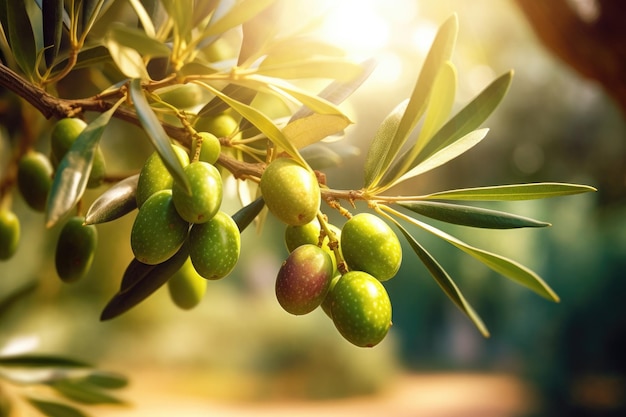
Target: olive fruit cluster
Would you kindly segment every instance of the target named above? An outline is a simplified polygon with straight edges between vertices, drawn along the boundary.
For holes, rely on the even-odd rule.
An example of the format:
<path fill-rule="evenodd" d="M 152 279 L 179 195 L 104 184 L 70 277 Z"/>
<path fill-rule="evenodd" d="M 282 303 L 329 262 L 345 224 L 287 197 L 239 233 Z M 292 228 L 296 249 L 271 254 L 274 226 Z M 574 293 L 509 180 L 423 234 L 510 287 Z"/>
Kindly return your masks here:
<path fill-rule="evenodd" d="M 131 247 L 137 260 L 145 264 L 154 265 L 163 263 L 176 254 L 186 241 L 189 245 L 189 262 L 184 265 L 170 284 L 170 291 L 179 294 L 180 298 L 172 297 L 176 304 L 184 308 L 192 308 L 194 297 L 201 293 L 202 284 L 198 284 L 196 275 L 212 280 L 223 278 L 230 273 L 238 261 L 240 250 L 240 235 L 237 225 L 231 217 L 221 210 L 222 196 L 222 179 L 219 171 L 213 164 L 200 159 L 191 161 L 186 150 L 174 144 L 174 150 L 180 161 L 190 187 L 189 193 L 181 186 L 175 182 L 159 155 L 155 152 L 147 159 L 139 174 L 136 196 L 138 211 L 132 227 L 130 239 Z M 209 138 L 208 142 L 215 152 L 214 144 L 210 142 L 211 135 L 202 133 L 204 146 L 204 139 Z"/>
<path fill-rule="evenodd" d="M 275 287 L 276 296 L 283 309 L 294 315 L 307 314 L 320 306 L 332 320 L 339 333 L 352 344 L 362 347 L 373 347 L 382 341 L 391 327 L 392 311 L 390 299 L 382 283 L 394 276 L 400 267 L 402 251 L 398 238 L 383 220 L 369 213 L 360 213 L 348 220 L 340 230 L 329 224 L 327 228 L 333 235 L 331 239 L 323 233 L 317 219 L 300 226 L 287 226 L 285 233 L 285 242 L 290 253 L 278 272 Z M 338 271 L 337 265 L 345 262 Z"/>

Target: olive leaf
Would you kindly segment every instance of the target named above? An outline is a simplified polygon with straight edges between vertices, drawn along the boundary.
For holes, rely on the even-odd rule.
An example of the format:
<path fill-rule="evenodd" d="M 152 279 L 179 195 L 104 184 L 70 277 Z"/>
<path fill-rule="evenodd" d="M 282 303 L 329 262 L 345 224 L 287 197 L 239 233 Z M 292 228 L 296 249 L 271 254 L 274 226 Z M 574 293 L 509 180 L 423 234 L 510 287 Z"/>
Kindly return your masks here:
<path fill-rule="evenodd" d="M 328 78 L 334 79 L 346 82 L 359 77 L 362 70 L 360 65 L 351 61 L 343 59 L 318 57 L 296 62 L 288 62 L 283 64 L 261 65 L 256 69 L 255 73 L 269 77 L 284 79 Z"/>
<path fill-rule="evenodd" d="M 487 132 L 486 130 L 476 130 L 489 116 L 505 96 L 512 80 L 513 72 L 509 70 L 491 83 L 475 98 L 446 123 L 420 148 L 418 153 L 411 150 L 404 153 L 389 169 L 384 175 L 382 181 L 381 191 L 426 171 L 417 167 L 431 157 L 437 154 L 442 155 L 449 155 L 445 153 L 438 153 L 444 149 L 449 148 L 458 151 L 467 150 L 483 139 Z M 461 154 L 453 152 L 444 162 Z M 451 146 L 459 141 L 463 142 L 454 147 Z"/>
<path fill-rule="evenodd" d="M 43 41 L 45 62 L 48 67 L 52 65 L 59 51 L 60 47 L 63 25 L 63 20 L 64 4 L 63 0 L 42 0 L 42 11 Z"/>
<path fill-rule="evenodd" d="M 115 23 L 109 26 L 107 33 L 107 42 L 114 42 L 121 46 L 136 50 L 141 56 L 160 57 L 166 57 L 170 55 L 171 50 L 167 45 L 149 36 L 145 31 L 135 28 L 129 27 L 120 23 Z"/>
<path fill-rule="evenodd" d="M 396 169 L 402 164 L 398 163 L 390 169 L 381 182 L 383 185 L 378 188 L 378 192 L 381 192 L 411 178 L 415 177 L 438 167 L 461 155 L 482 141 L 486 136 L 489 130 L 485 128 L 473 131 L 460 138 L 454 142 L 441 149 L 420 162 L 414 161 L 414 164 L 409 166 L 407 171 L 398 178 L 388 180 L 387 177 L 393 177 L 397 171 L 402 172 L 403 168 Z"/>
<path fill-rule="evenodd" d="M 558 302 L 559 298 L 556 294 L 537 274 L 526 267 L 518 263 L 503 256 L 492 253 L 482 249 L 476 248 L 432 226 L 415 219 L 396 212 L 402 218 L 430 233 L 448 242 L 459 249 L 468 254 L 498 273 L 532 290 L 536 293 L 549 300 Z"/>
<path fill-rule="evenodd" d="M 237 225 L 240 233 L 244 231 L 247 227 L 259 214 L 265 205 L 264 201 L 262 197 L 259 197 L 253 201 L 249 204 L 242 208 L 232 215 L 232 219 Z"/>
<path fill-rule="evenodd" d="M 74 407 L 60 402 L 44 400 L 31 397 L 28 397 L 28 402 L 32 405 L 44 415 L 50 417 L 89 417 L 85 413 L 78 409 Z"/>
<path fill-rule="evenodd" d="M 150 79 L 146 66 L 140 53 L 135 49 L 119 43 L 113 36 L 105 36 L 103 42 L 108 50 L 110 55 L 120 72 L 130 79 L 141 79 L 146 80 Z"/>
<path fill-rule="evenodd" d="M 137 208 L 136 193 L 139 173 L 122 180 L 101 194 L 90 206 L 85 216 L 85 224 L 96 224 L 108 222 L 119 218 L 132 211 Z"/>
<path fill-rule="evenodd" d="M 27 6 L 25 1 L 12 2 L 4 1 L 1 6 L 3 7 L 2 13 L 6 20 L 6 27 L 4 21 L 2 22 L 10 48 L 16 63 L 28 78 L 32 80 L 35 69 L 36 57 L 36 45 L 32 25 L 27 13 Z"/>
<path fill-rule="evenodd" d="M 180 269 L 187 259 L 189 255 L 187 246 L 185 243 L 175 255 L 163 263 L 155 265 L 147 265 L 133 259 L 125 272 L 122 282 L 121 288 L 106 305 L 101 314 L 100 320 L 103 321 L 112 319 L 126 312 L 144 300 L 165 284 L 172 275 Z"/>
<path fill-rule="evenodd" d="M 90 31 L 97 19 L 100 13 L 104 11 L 103 8 L 110 6 L 113 1 L 111 0 L 82 0 L 82 16 L 81 14 L 82 22 L 81 26 L 82 28 L 81 36 L 83 37 Z"/>
<path fill-rule="evenodd" d="M 0 355 L 0 366 L 7 367 L 34 368 L 49 368 L 53 367 L 72 368 L 77 368 L 90 367 L 91 365 L 82 361 L 60 356 L 46 354 L 28 353 L 23 354 L 7 355 Z"/>
<path fill-rule="evenodd" d="M 141 125 L 157 151 L 169 173 L 171 174 L 175 182 L 183 188 L 188 193 L 190 193 L 190 186 L 187 177 L 184 173 L 183 168 L 171 145 L 171 142 L 159 120 L 150 106 L 145 96 L 142 88 L 140 79 L 133 79 L 130 83 L 129 93 L 134 105 Z"/>
<path fill-rule="evenodd" d="M 124 403 L 123 401 L 103 390 L 102 388 L 92 384 L 86 380 L 81 378 L 64 378 L 50 382 L 48 385 L 60 394 L 68 399 L 85 404 L 120 404 Z"/>
<path fill-rule="evenodd" d="M 217 89 L 206 83 L 199 82 L 197 83 L 208 89 L 256 127 L 276 146 L 284 150 L 297 161 L 306 166 L 306 163 L 298 152 L 294 144 L 289 141 L 278 127 L 264 114 L 260 111 L 250 106 L 233 99 Z"/>
<path fill-rule="evenodd" d="M 491 186 L 468 188 L 438 192 L 419 197 L 419 199 L 471 200 L 478 201 L 510 201 L 539 199 L 598 191 L 594 187 L 583 185 L 563 183 L 544 182 L 545 183 L 513 184 L 509 185 Z"/>
<path fill-rule="evenodd" d="M 432 276 L 443 291 L 455 304 L 474 324 L 484 337 L 489 337 L 489 332 L 484 324 L 482 320 L 473 308 L 467 301 L 456 284 L 448 274 L 432 255 L 403 227 L 394 219 L 389 217 L 399 229 L 406 239 L 416 254 L 429 271 Z"/>
<path fill-rule="evenodd" d="M 54 177 L 46 205 L 46 227 L 51 227 L 70 211 L 81 198 L 86 188 L 96 151 L 101 137 L 111 118 L 122 101 L 121 99 L 108 110 L 89 123 L 72 144 L 70 148 L 59 164 Z"/>
<path fill-rule="evenodd" d="M 449 223 L 480 228 L 501 229 L 506 229 L 532 227 L 543 227 L 550 226 L 550 223 L 543 222 L 529 218 L 500 211 L 471 206 L 439 202 L 423 201 L 413 201 L 409 202 L 400 202 L 399 205 L 421 215 Z"/>
<path fill-rule="evenodd" d="M 349 125 L 349 121 L 343 115 L 325 114 L 316 113 L 305 117 L 297 119 L 291 122 L 284 127 L 282 131 L 287 140 L 293 144 L 298 149 L 314 144 L 327 137 L 341 132 Z"/>
<path fill-rule="evenodd" d="M 377 62 L 373 59 L 368 59 L 361 63 L 360 66 L 362 70 L 360 76 L 346 82 L 335 80 L 332 82 L 319 93 L 318 97 L 336 105 L 341 103 L 359 88 L 371 74 L 375 68 Z M 313 114 L 313 110 L 308 107 L 304 106 L 294 112 L 290 119 L 290 123 L 300 118 Z"/>
<path fill-rule="evenodd" d="M 153 22 L 141 1 L 139 0 L 129 0 L 129 2 L 133 8 L 138 18 L 145 33 L 148 37 L 153 38 L 156 36 L 156 33 Z"/>
<path fill-rule="evenodd" d="M 108 389 L 118 389 L 126 387 L 128 384 L 128 378 L 125 376 L 116 372 L 105 371 L 99 370 L 91 370 L 88 374 L 82 377 L 82 381 L 83 380 L 92 385 L 95 386 Z"/>
<path fill-rule="evenodd" d="M 384 134 L 376 135 L 368 151 L 365 164 L 365 188 L 374 189 L 378 184 L 426 110 L 433 83 L 440 70 L 441 66 L 450 59 L 456 40 L 458 29 L 458 20 L 456 15 L 452 15 L 440 27 L 430 49 L 405 110 L 396 126 L 390 126 Z"/>

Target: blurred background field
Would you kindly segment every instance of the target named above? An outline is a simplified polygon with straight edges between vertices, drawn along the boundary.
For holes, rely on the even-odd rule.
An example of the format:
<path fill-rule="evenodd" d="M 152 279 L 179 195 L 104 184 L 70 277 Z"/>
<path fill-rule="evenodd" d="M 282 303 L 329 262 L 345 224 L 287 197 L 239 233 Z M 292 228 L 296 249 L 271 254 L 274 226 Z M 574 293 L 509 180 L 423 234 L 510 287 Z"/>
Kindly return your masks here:
<path fill-rule="evenodd" d="M 626 294 L 626 122 L 617 105 L 598 84 L 583 78 L 543 48 L 513 1 L 351 1 L 319 2 L 328 8 L 328 23 L 319 31 L 359 59 L 375 55 L 380 63 L 370 80 L 345 105 L 355 122 L 344 140 L 328 146 L 355 150 L 339 167 L 325 170 L 331 187 L 359 189 L 365 150 L 381 121 L 411 90 L 437 26 L 453 12 L 458 12 L 460 31 L 454 58 L 459 71 L 459 106 L 466 103 L 499 74 L 514 68 L 514 82 L 505 100 L 485 125 L 491 129 L 486 141 L 458 159 L 406 185 L 398 194 L 421 194 L 455 188 L 523 182 L 555 181 L 587 184 L 599 188 L 596 194 L 491 206 L 553 223 L 548 229 L 489 231 L 451 227 L 444 229 L 470 243 L 509 256 L 539 273 L 562 298 L 555 305 L 495 274 L 446 243 L 425 234 L 415 236 L 439 259 L 489 327 L 492 337 L 485 339 L 445 296 L 407 246 L 400 274 L 386 284 L 394 307 L 391 335 L 375 349 L 358 349 L 344 341 L 321 310 L 304 317 L 291 316 L 280 309 L 273 292 L 273 279 L 286 253 L 280 223 L 270 218 L 261 234 L 246 229 L 243 236 L 242 258 L 233 275 L 209 285 L 205 301 L 192 311 L 181 311 L 172 304 L 165 288 L 133 310 L 110 322 L 99 322 L 99 313 L 119 284 L 119 279 L 132 256 L 127 236 L 134 214 L 114 224 L 99 225 L 99 250 L 89 277 L 73 285 L 62 284 L 55 275 L 52 254 L 58 229 L 43 231 L 43 217 L 29 210 L 18 198 L 15 202 L 23 227 L 23 243 L 14 259 L 0 264 L 0 292 L 6 294 L 33 279 L 39 284 L 34 294 L 13 307 L 0 324 L 0 348 L 5 352 L 31 348 L 78 357 L 130 376 L 131 386 L 122 394 L 132 406 L 94 409 L 94 416 L 297 415 L 380 415 L 461 415 L 465 416 L 620 415 L 626 411 L 626 314 L 622 297 Z M 141 133 L 117 121 L 109 129 L 103 143 L 105 155 L 112 155 L 117 144 Z M 150 150 L 147 141 L 138 141 L 134 152 L 110 165 L 137 166 Z"/>

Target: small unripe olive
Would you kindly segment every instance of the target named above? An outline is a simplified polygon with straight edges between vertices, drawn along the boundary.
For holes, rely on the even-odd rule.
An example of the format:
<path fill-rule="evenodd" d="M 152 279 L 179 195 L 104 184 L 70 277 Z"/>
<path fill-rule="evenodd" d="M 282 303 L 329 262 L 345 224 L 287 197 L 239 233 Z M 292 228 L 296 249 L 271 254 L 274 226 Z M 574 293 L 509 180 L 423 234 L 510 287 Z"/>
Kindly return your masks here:
<path fill-rule="evenodd" d="M 168 288 L 171 300 L 180 308 L 186 310 L 191 309 L 199 304 L 204 296 L 206 291 L 208 281 L 200 276 L 193 267 L 190 258 L 187 258 L 181 269 L 174 274 L 168 281 Z"/>
<path fill-rule="evenodd" d="M 5 209 L 0 209 L 0 260 L 6 260 L 12 257 L 16 251 L 19 244 L 20 236 L 20 225 L 18 217 L 12 211 Z"/>
<path fill-rule="evenodd" d="M 55 257 L 55 265 L 58 276 L 65 282 L 73 282 L 79 280 L 87 274 L 91 266 L 94 257 L 97 244 L 97 228 L 93 225 L 84 225 L 84 217 L 80 216 L 76 216 L 69 219 L 62 229 L 57 242 Z"/>
<path fill-rule="evenodd" d="M 42 212 L 45 210 L 47 198 L 52 184 L 53 167 L 47 156 L 39 152 L 31 151 L 22 157 L 18 163 L 17 180 L 17 185 L 20 192 L 25 201 L 32 209 Z"/>
<path fill-rule="evenodd" d="M 318 220 L 316 218 L 304 225 L 298 226 L 288 225 L 285 230 L 285 243 L 289 252 L 291 252 L 301 245 L 308 244 L 319 245 L 319 237 L 321 232 L 321 228 Z M 330 240 L 328 236 L 325 236 L 322 242 L 321 248 L 328 252 L 333 262 L 333 270 L 337 270 L 336 258 L 333 249 L 329 247 Z M 328 227 L 334 234 L 334 238 L 338 241 L 340 240 L 341 230 L 330 223 Z"/>
<path fill-rule="evenodd" d="M 295 315 L 308 314 L 320 305 L 326 296 L 332 278 L 333 268 L 331 258 L 327 252 L 315 245 L 305 244 L 295 249 L 283 263 L 278 273 L 275 285 L 275 291 L 277 299 L 285 311 Z"/>
<path fill-rule="evenodd" d="M 172 187 L 172 195 L 174 204 L 178 212 L 182 218 L 191 223 L 203 223 L 208 221 L 217 213 L 220 208 L 222 200 L 222 180 L 219 171 L 212 165 L 208 163 L 200 161 L 196 161 L 191 163 L 184 168 L 184 172 L 189 182 L 191 193 L 187 194 L 185 190 L 175 182 Z"/>
<path fill-rule="evenodd" d="M 350 270 L 364 271 L 375 277 L 381 281 L 385 281 L 395 276 L 400 267 L 402 258 L 402 248 L 397 236 L 389 226 L 381 218 L 369 213 L 360 213 L 351 218 L 343 225 L 340 245 L 343 256 Z"/>
<path fill-rule="evenodd" d="M 332 290 L 331 301 L 331 317 L 337 329 L 344 338 L 356 346 L 365 347 L 373 347 L 382 341 L 388 332 L 391 325 L 392 311 L 391 303 L 387 293 L 380 281 L 365 272 L 357 271 L 351 271 L 340 277 Z"/>
<path fill-rule="evenodd" d="M 137 187 L 136 197 L 138 207 L 141 207 L 150 196 L 159 191 L 172 188 L 174 180 L 156 150 L 147 159 L 140 172 Z M 189 157 L 185 149 L 174 144 L 173 148 L 183 168 L 189 164 Z"/>
<path fill-rule="evenodd" d="M 313 221 L 319 209 L 321 200 L 320 188 L 315 174 L 292 159 L 286 158 L 278 158 L 267 166 L 261 177 L 260 186 L 264 201 L 270 211 L 279 219 L 289 225 L 303 225 Z"/>
<path fill-rule="evenodd" d="M 222 211 L 218 211 L 216 215 L 206 223 L 198 224 L 194 224 L 191 229 L 189 236 L 189 246 L 190 256 L 193 266 L 200 275 L 206 279 L 215 280 L 225 277 L 234 269 L 239 258 L 240 250 L 240 233 L 237 225 L 231 217 Z"/>
<path fill-rule="evenodd" d="M 210 133 L 206 132 L 199 132 L 198 135 L 202 138 L 201 145 L 196 137 L 193 138 L 192 147 L 194 153 L 197 152 L 198 144 L 200 147 L 199 160 L 205 162 L 212 164 L 216 163 L 219 157 L 221 150 L 221 145 L 219 139 L 214 135 Z"/>
<path fill-rule="evenodd" d="M 200 117 L 195 124 L 195 129 L 198 131 L 207 132 L 219 138 L 226 137 L 232 138 L 233 136 L 239 134 L 237 132 L 239 127 L 237 121 L 230 115 L 226 113 L 222 113 L 212 116 Z"/>
<path fill-rule="evenodd" d="M 135 256 L 140 262 L 153 265 L 162 263 L 174 255 L 180 248 L 187 237 L 189 225 L 177 212 L 173 203 L 171 190 L 162 190 L 155 193 L 147 199 L 138 212 L 132 227 L 130 239 L 131 247 Z"/>
<path fill-rule="evenodd" d="M 202 101 L 204 93 L 204 89 L 198 85 L 193 83 L 188 83 L 186 84 L 170 86 L 154 91 L 158 95 L 160 99 L 179 109 L 185 109 L 193 107 L 197 105 Z"/>

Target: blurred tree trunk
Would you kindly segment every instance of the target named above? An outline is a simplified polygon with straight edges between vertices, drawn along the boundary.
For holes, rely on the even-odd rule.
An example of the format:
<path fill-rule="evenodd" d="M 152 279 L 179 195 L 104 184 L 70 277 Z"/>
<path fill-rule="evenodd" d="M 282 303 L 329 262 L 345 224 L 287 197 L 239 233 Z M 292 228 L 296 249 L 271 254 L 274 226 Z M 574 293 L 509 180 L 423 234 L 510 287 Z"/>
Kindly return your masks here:
<path fill-rule="evenodd" d="M 626 20 L 624 12 L 625 0 L 515 0 L 539 38 L 549 50 L 585 77 L 598 81 L 621 108 L 622 113 L 626 115 Z"/>

